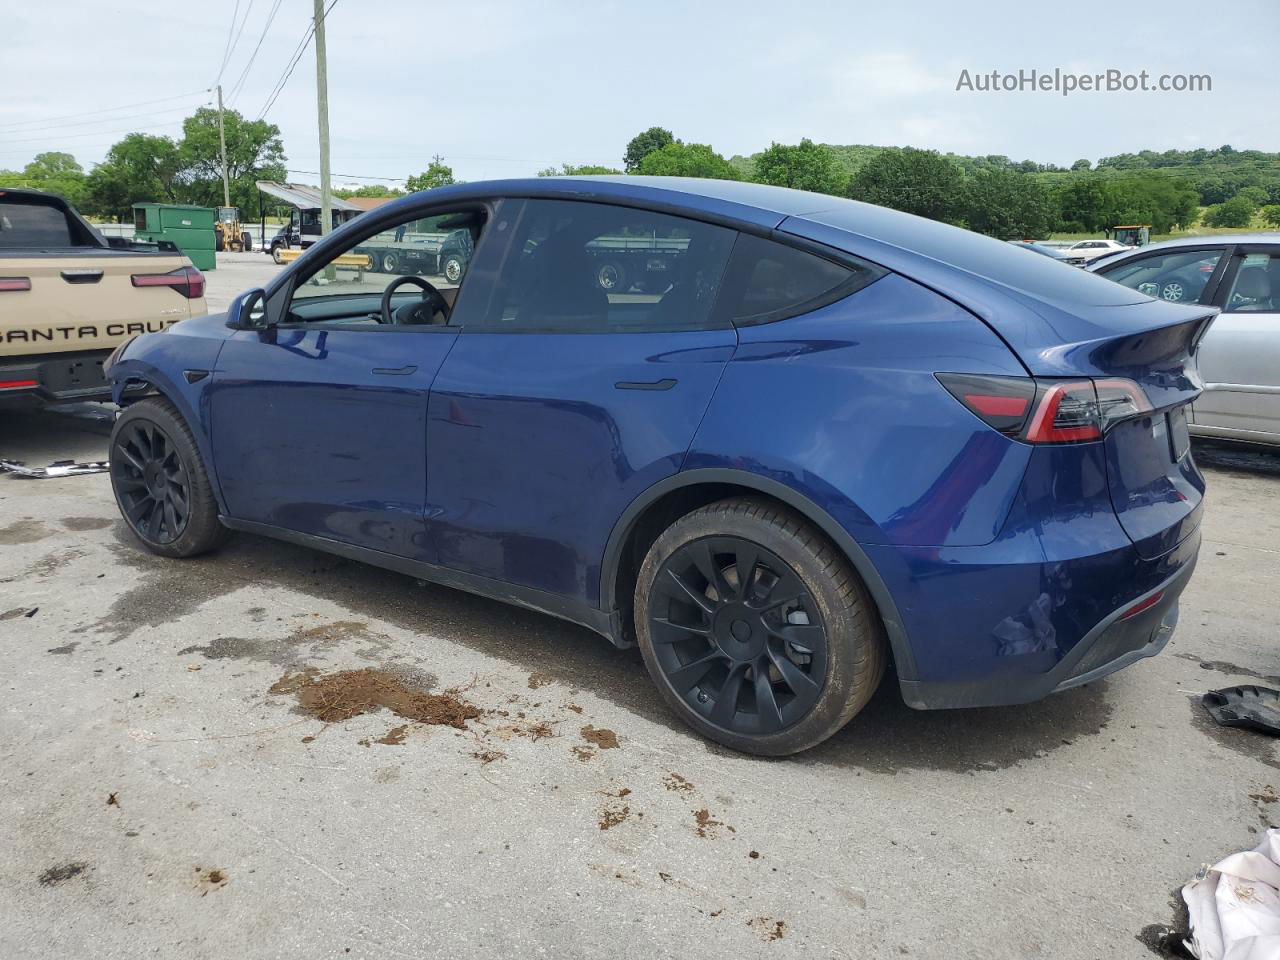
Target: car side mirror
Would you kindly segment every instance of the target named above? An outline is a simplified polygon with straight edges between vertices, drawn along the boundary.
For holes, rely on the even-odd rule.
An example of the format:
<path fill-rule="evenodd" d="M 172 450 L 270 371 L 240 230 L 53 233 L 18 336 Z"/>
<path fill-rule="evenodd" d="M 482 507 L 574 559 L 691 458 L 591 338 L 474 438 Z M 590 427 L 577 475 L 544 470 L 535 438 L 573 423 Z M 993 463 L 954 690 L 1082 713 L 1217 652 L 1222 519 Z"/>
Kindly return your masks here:
<path fill-rule="evenodd" d="M 237 330 L 261 330 L 266 328 L 267 324 L 265 307 L 266 295 L 262 288 L 255 288 L 238 295 L 232 302 L 227 313 L 226 327 Z"/>

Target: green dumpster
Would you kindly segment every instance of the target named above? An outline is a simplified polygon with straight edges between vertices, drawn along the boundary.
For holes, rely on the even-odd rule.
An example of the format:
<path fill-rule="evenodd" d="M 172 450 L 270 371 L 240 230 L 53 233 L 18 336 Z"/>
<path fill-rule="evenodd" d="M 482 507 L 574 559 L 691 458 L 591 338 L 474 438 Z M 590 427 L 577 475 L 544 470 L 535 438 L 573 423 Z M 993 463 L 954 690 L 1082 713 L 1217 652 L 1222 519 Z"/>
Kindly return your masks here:
<path fill-rule="evenodd" d="M 150 203 L 133 204 L 135 239 L 146 242 L 171 241 L 191 260 L 194 266 L 203 271 L 215 269 L 215 211 L 211 208 L 189 205 Z"/>

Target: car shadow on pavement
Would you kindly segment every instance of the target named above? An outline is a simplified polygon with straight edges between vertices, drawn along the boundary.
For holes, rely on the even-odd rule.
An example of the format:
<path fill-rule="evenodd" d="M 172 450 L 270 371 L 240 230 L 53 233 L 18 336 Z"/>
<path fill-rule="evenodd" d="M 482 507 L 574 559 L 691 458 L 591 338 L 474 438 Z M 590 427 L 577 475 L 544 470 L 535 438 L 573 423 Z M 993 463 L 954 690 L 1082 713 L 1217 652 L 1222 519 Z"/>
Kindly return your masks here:
<path fill-rule="evenodd" d="M 112 548 L 119 562 L 144 573 L 136 585 L 119 596 L 95 627 L 119 642 L 141 627 L 175 623 L 207 601 L 251 585 L 283 588 L 336 604 L 353 615 L 386 622 L 408 631 L 428 633 L 535 673 L 550 675 L 572 693 L 580 689 L 669 728 L 707 751 L 739 756 L 699 737 L 674 716 L 658 697 L 636 649 L 619 651 L 593 632 L 545 615 L 297 546 L 241 533 L 216 554 L 190 561 L 173 561 L 150 555 L 117 523 Z M 965 771 L 994 770 L 1041 756 L 1080 737 L 1100 734 L 1111 715 L 1105 681 L 1059 694 L 1039 703 L 1011 707 L 932 712 L 914 711 L 903 704 L 892 672 L 863 712 L 828 742 L 800 756 L 795 762 L 829 764 L 881 773 L 910 769 Z M 414 650 L 396 649 L 387 656 L 406 655 L 418 668 L 450 678 L 449 664 L 424 661 Z M 184 628 L 184 643 L 213 643 L 220 637 L 194 637 Z M 265 621 L 274 623 L 275 615 L 267 610 Z"/>

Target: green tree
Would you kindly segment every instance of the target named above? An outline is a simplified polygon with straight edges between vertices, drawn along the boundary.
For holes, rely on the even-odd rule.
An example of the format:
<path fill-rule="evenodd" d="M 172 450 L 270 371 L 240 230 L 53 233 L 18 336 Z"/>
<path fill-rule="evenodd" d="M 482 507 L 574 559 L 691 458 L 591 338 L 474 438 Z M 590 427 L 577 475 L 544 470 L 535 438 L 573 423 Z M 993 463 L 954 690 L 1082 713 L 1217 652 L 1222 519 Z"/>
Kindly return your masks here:
<path fill-rule="evenodd" d="M 353 197 L 368 198 L 391 198 L 405 195 L 405 191 L 401 189 L 376 185 L 364 185 L 356 188 L 337 188 L 332 191 L 334 196 L 344 199 L 349 199 Z"/>
<path fill-rule="evenodd" d="M 970 229 L 1002 239 L 1043 238 L 1055 227 L 1059 215 L 1052 193 L 1036 176 L 999 169 L 981 170 L 969 180 L 965 193 L 965 220 Z"/>
<path fill-rule="evenodd" d="M 1087 171 L 1091 169 L 1092 165 L 1091 161 L 1087 159 L 1078 159 L 1072 164 L 1070 169 L 1073 171 Z"/>
<path fill-rule="evenodd" d="M 1266 205 L 1269 201 L 1268 191 L 1262 187 L 1254 185 L 1241 188 L 1236 194 L 1250 199 L 1256 206 Z"/>
<path fill-rule="evenodd" d="M 24 169 L 22 177 L 31 187 L 64 196 L 73 206 L 79 207 L 84 201 L 86 194 L 86 174 L 81 166 L 69 152 L 45 152 L 37 155 Z"/>
<path fill-rule="evenodd" d="M 1256 205 L 1249 197 L 1238 194 L 1229 200 L 1208 209 L 1205 214 L 1204 221 L 1207 226 L 1221 228 L 1241 228 L 1249 226 L 1256 211 Z"/>
<path fill-rule="evenodd" d="M 411 193 L 450 185 L 458 182 L 455 178 L 451 167 L 434 158 L 429 165 L 426 171 L 418 175 L 409 177 L 406 181 L 406 190 Z"/>
<path fill-rule="evenodd" d="M 87 177 L 85 212 L 104 217 L 123 220 L 130 218 L 132 204 L 140 202 L 180 202 L 184 200 L 180 180 L 184 167 L 178 144 L 172 138 L 133 132 L 111 147 L 102 163 L 98 164 Z"/>
<path fill-rule="evenodd" d="M 257 212 L 259 201 L 256 181 L 260 179 L 282 181 L 286 179 L 285 158 L 279 127 L 263 120 L 247 120 L 236 110 L 226 110 L 224 118 L 228 174 L 232 204 L 246 211 Z M 217 109 L 202 107 L 183 122 L 184 135 L 178 149 L 182 167 L 180 192 L 183 201 L 209 206 L 221 206 L 223 201 Z"/>
<path fill-rule="evenodd" d="M 955 163 L 933 151 L 905 148 L 900 151 L 885 151 L 868 161 L 850 181 L 849 194 L 852 198 L 945 222 L 956 223 L 960 221 L 964 204 L 962 171 Z"/>
<path fill-rule="evenodd" d="M 624 166 L 627 173 L 634 173 L 638 171 L 643 160 L 649 155 L 669 145 L 678 143 L 671 131 L 655 126 L 639 134 L 628 143 L 624 153 Z"/>
<path fill-rule="evenodd" d="M 754 158 L 753 178 L 757 182 L 821 193 L 844 195 L 848 185 L 848 176 L 842 170 L 833 152 L 828 148 L 805 138 L 797 145 L 785 145 L 774 142 L 769 148 Z"/>
<path fill-rule="evenodd" d="M 616 175 L 623 174 L 621 170 L 600 165 L 574 165 L 566 163 L 558 167 L 553 166 L 538 171 L 538 177 L 567 176 Z"/>
<path fill-rule="evenodd" d="M 1271 226 L 1280 227 L 1280 204 L 1271 204 L 1261 208 L 1260 213 L 1264 221 Z"/>
<path fill-rule="evenodd" d="M 715 152 L 709 145 L 674 142 L 644 156 L 635 172 L 642 175 L 696 177 L 732 180 L 740 179 L 739 171 L 721 155 Z"/>

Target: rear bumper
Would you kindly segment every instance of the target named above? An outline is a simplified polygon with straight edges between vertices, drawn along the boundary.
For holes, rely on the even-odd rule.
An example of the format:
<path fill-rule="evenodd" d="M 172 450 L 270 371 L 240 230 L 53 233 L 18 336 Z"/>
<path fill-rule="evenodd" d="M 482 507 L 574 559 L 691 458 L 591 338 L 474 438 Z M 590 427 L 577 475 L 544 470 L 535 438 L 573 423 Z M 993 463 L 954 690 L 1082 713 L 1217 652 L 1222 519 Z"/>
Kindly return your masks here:
<path fill-rule="evenodd" d="M 1052 693 L 1089 683 L 1161 652 L 1170 639 L 1178 621 L 1179 597 L 1193 573 L 1200 537 L 1198 530 L 1183 547 L 1191 546 L 1190 557 L 1170 578 L 1127 601 L 1108 615 L 1072 646 L 1051 669 L 1041 672 L 1014 673 L 1001 669 L 987 676 L 958 681 L 899 681 L 906 704 L 917 709 L 937 709 L 1021 704 L 1038 700 Z M 1156 597 L 1150 606 L 1129 617 L 1126 612 Z"/>
<path fill-rule="evenodd" d="M 103 373 L 102 366 L 111 350 L 94 350 L 38 355 L 0 359 L 0 405 L 7 402 L 56 401 L 110 399 L 110 387 Z"/>

